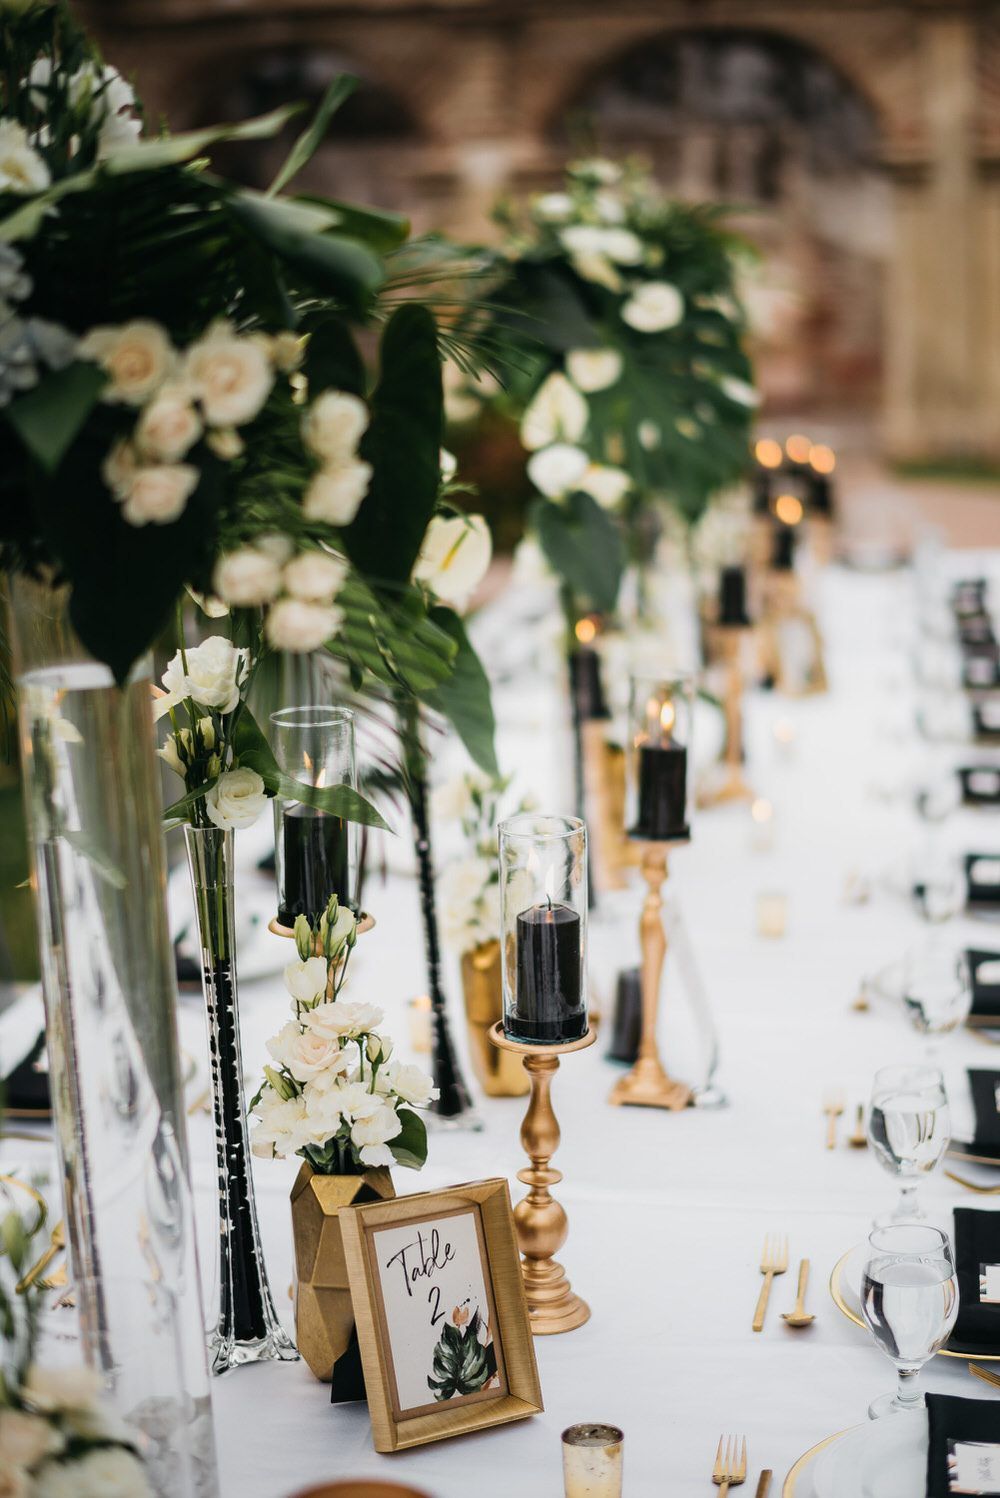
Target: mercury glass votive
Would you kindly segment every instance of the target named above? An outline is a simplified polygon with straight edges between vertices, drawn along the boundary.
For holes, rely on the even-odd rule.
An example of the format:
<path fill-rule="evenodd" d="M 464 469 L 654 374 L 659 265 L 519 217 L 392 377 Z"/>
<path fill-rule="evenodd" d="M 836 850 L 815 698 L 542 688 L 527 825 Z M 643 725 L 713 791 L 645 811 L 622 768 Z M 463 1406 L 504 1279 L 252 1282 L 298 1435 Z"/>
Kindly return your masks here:
<path fill-rule="evenodd" d="M 580 819 L 523 813 L 501 822 L 498 830 L 500 865 L 504 1031 L 510 1039 L 529 1044 L 565 1044 L 582 1038 L 587 1032 L 586 953 L 587 897 L 587 838 L 585 825 Z"/>
<path fill-rule="evenodd" d="M 562 1435 L 562 1444 L 565 1498 L 621 1498 L 622 1490 L 624 1436 L 621 1428 L 605 1424 L 579 1424 L 567 1428 Z"/>
<path fill-rule="evenodd" d="M 317 920 L 332 895 L 356 912 L 358 907 L 358 824 L 292 796 L 279 796 L 274 798 L 276 870 L 279 924 L 290 929 L 299 913 Z M 357 789 L 354 713 L 347 709 L 306 704 L 271 714 L 272 746 L 280 768 L 290 778 L 319 789 L 342 785 Z"/>
<path fill-rule="evenodd" d="M 633 676 L 630 686 L 628 803 L 625 817 L 630 836 L 647 841 L 680 841 L 689 839 L 689 813 L 690 779 L 688 773 L 688 754 L 692 733 L 694 681 L 688 673 L 674 673 L 663 677 Z"/>

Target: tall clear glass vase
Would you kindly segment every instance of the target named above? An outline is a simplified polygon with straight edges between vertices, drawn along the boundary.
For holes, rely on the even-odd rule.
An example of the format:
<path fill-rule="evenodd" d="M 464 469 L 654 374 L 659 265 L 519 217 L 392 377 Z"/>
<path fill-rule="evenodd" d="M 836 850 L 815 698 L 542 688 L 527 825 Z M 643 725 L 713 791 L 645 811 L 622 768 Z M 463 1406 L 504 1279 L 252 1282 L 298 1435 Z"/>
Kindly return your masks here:
<path fill-rule="evenodd" d="M 9 587 L 24 787 L 33 863 L 53 1111 L 74 1283 L 78 1292 L 84 1356 L 117 1387 L 119 1413 L 144 1428 L 152 1417 L 174 1457 L 154 1479 L 160 1498 L 212 1498 L 218 1491 L 176 1026 L 174 962 L 166 919 L 165 866 L 148 669 L 139 666 L 121 689 L 106 666 L 89 657 L 69 625 L 66 593 L 17 576 Z M 157 1397 L 156 1409 L 120 1376 L 131 1360 L 137 1334 L 136 1316 L 146 1318 L 149 1346 L 156 1342 L 162 1310 L 154 1297 L 135 1303 L 118 1292 L 138 1278 L 160 1286 L 171 1298 L 181 1373 L 174 1394 Z"/>
<path fill-rule="evenodd" d="M 214 1374 L 253 1362 L 296 1359 L 299 1355 L 276 1315 L 261 1248 L 254 1191 L 243 1080 L 235 945 L 233 831 L 186 825 L 185 836 L 200 945 L 212 1081 L 218 1175 L 220 1226 L 218 1272 L 218 1317 L 209 1334 L 209 1356 Z"/>

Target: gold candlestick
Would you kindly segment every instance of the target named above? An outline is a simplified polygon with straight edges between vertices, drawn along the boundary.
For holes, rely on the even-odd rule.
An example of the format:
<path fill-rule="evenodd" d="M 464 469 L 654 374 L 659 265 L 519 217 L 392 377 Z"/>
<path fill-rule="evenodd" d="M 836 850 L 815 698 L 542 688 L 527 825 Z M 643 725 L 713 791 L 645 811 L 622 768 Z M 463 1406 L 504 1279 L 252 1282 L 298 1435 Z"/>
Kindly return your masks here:
<path fill-rule="evenodd" d="M 568 1222 L 565 1210 L 548 1189 L 562 1180 L 562 1173 L 549 1165 L 562 1136 L 551 1102 L 551 1084 L 560 1064 L 560 1056 L 585 1049 L 595 1042 L 596 1033 L 589 1029 L 581 1039 L 564 1044 L 533 1045 L 512 1040 L 505 1034 L 501 1020 L 490 1030 L 491 1043 L 504 1050 L 520 1054 L 530 1081 L 531 1095 L 519 1138 L 531 1164 L 518 1172 L 518 1179 L 529 1187 L 528 1193 L 514 1208 L 514 1217 L 522 1259 L 522 1270 L 532 1331 L 536 1336 L 566 1332 L 584 1324 L 591 1317 L 588 1305 L 572 1291 L 563 1267 L 553 1258 L 568 1236 Z"/>
<path fill-rule="evenodd" d="M 752 637 L 752 629 L 737 625 L 720 625 L 715 628 L 715 651 L 726 664 L 724 711 L 726 730 L 722 760 L 714 775 L 710 772 L 705 786 L 698 791 L 698 806 L 706 807 L 736 800 L 754 800 L 756 795 L 744 779 L 743 705 L 744 683 L 742 661 L 746 641 Z"/>
<path fill-rule="evenodd" d="M 657 1107 L 675 1111 L 685 1108 L 691 1099 L 691 1089 L 668 1076 L 661 1059 L 657 1041 L 657 1026 L 661 984 L 667 946 L 662 917 L 662 887 L 668 876 L 666 842 L 651 842 L 644 848 L 641 867 L 648 889 L 640 921 L 642 1007 L 642 1031 L 638 1058 L 631 1070 L 617 1082 L 609 1097 L 611 1104 Z"/>

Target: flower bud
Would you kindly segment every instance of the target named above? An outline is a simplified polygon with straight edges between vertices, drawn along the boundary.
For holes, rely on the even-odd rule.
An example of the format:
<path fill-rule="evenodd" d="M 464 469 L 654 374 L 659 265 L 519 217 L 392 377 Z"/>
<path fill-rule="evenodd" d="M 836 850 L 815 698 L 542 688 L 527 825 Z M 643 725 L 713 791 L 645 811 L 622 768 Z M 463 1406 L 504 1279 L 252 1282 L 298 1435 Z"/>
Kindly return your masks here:
<path fill-rule="evenodd" d="M 379 1065 L 388 1061 L 393 1051 L 393 1044 L 390 1038 L 373 1033 L 368 1036 L 366 1047 L 366 1051 L 369 1062 L 373 1065 Z"/>
<path fill-rule="evenodd" d="M 280 1072 L 270 1066 L 264 1065 L 264 1074 L 272 1089 L 282 1100 L 287 1101 L 297 1095 L 295 1085 Z"/>
<path fill-rule="evenodd" d="M 313 932 L 310 923 L 304 914 L 300 913 L 296 918 L 293 926 L 295 943 L 300 960 L 306 962 L 313 954 Z"/>

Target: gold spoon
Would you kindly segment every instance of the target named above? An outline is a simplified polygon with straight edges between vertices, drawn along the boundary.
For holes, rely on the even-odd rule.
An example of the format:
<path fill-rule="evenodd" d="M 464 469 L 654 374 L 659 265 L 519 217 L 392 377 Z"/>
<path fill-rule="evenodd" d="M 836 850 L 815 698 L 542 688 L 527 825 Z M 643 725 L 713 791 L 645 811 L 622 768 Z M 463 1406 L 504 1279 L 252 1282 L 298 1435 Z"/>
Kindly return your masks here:
<path fill-rule="evenodd" d="M 809 1275 L 810 1263 L 808 1259 L 803 1259 L 800 1264 L 797 1296 L 793 1311 L 789 1313 L 782 1313 L 782 1318 L 790 1328 L 802 1328 L 811 1324 L 815 1319 L 814 1315 L 805 1311 L 804 1304 L 807 1284 Z"/>
<path fill-rule="evenodd" d="M 859 1149 L 867 1147 L 867 1139 L 864 1121 L 864 1104 L 858 1104 L 856 1112 L 856 1120 L 854 1128 L 848 1137 L 847 1142 L 850 1147 Z"/>

